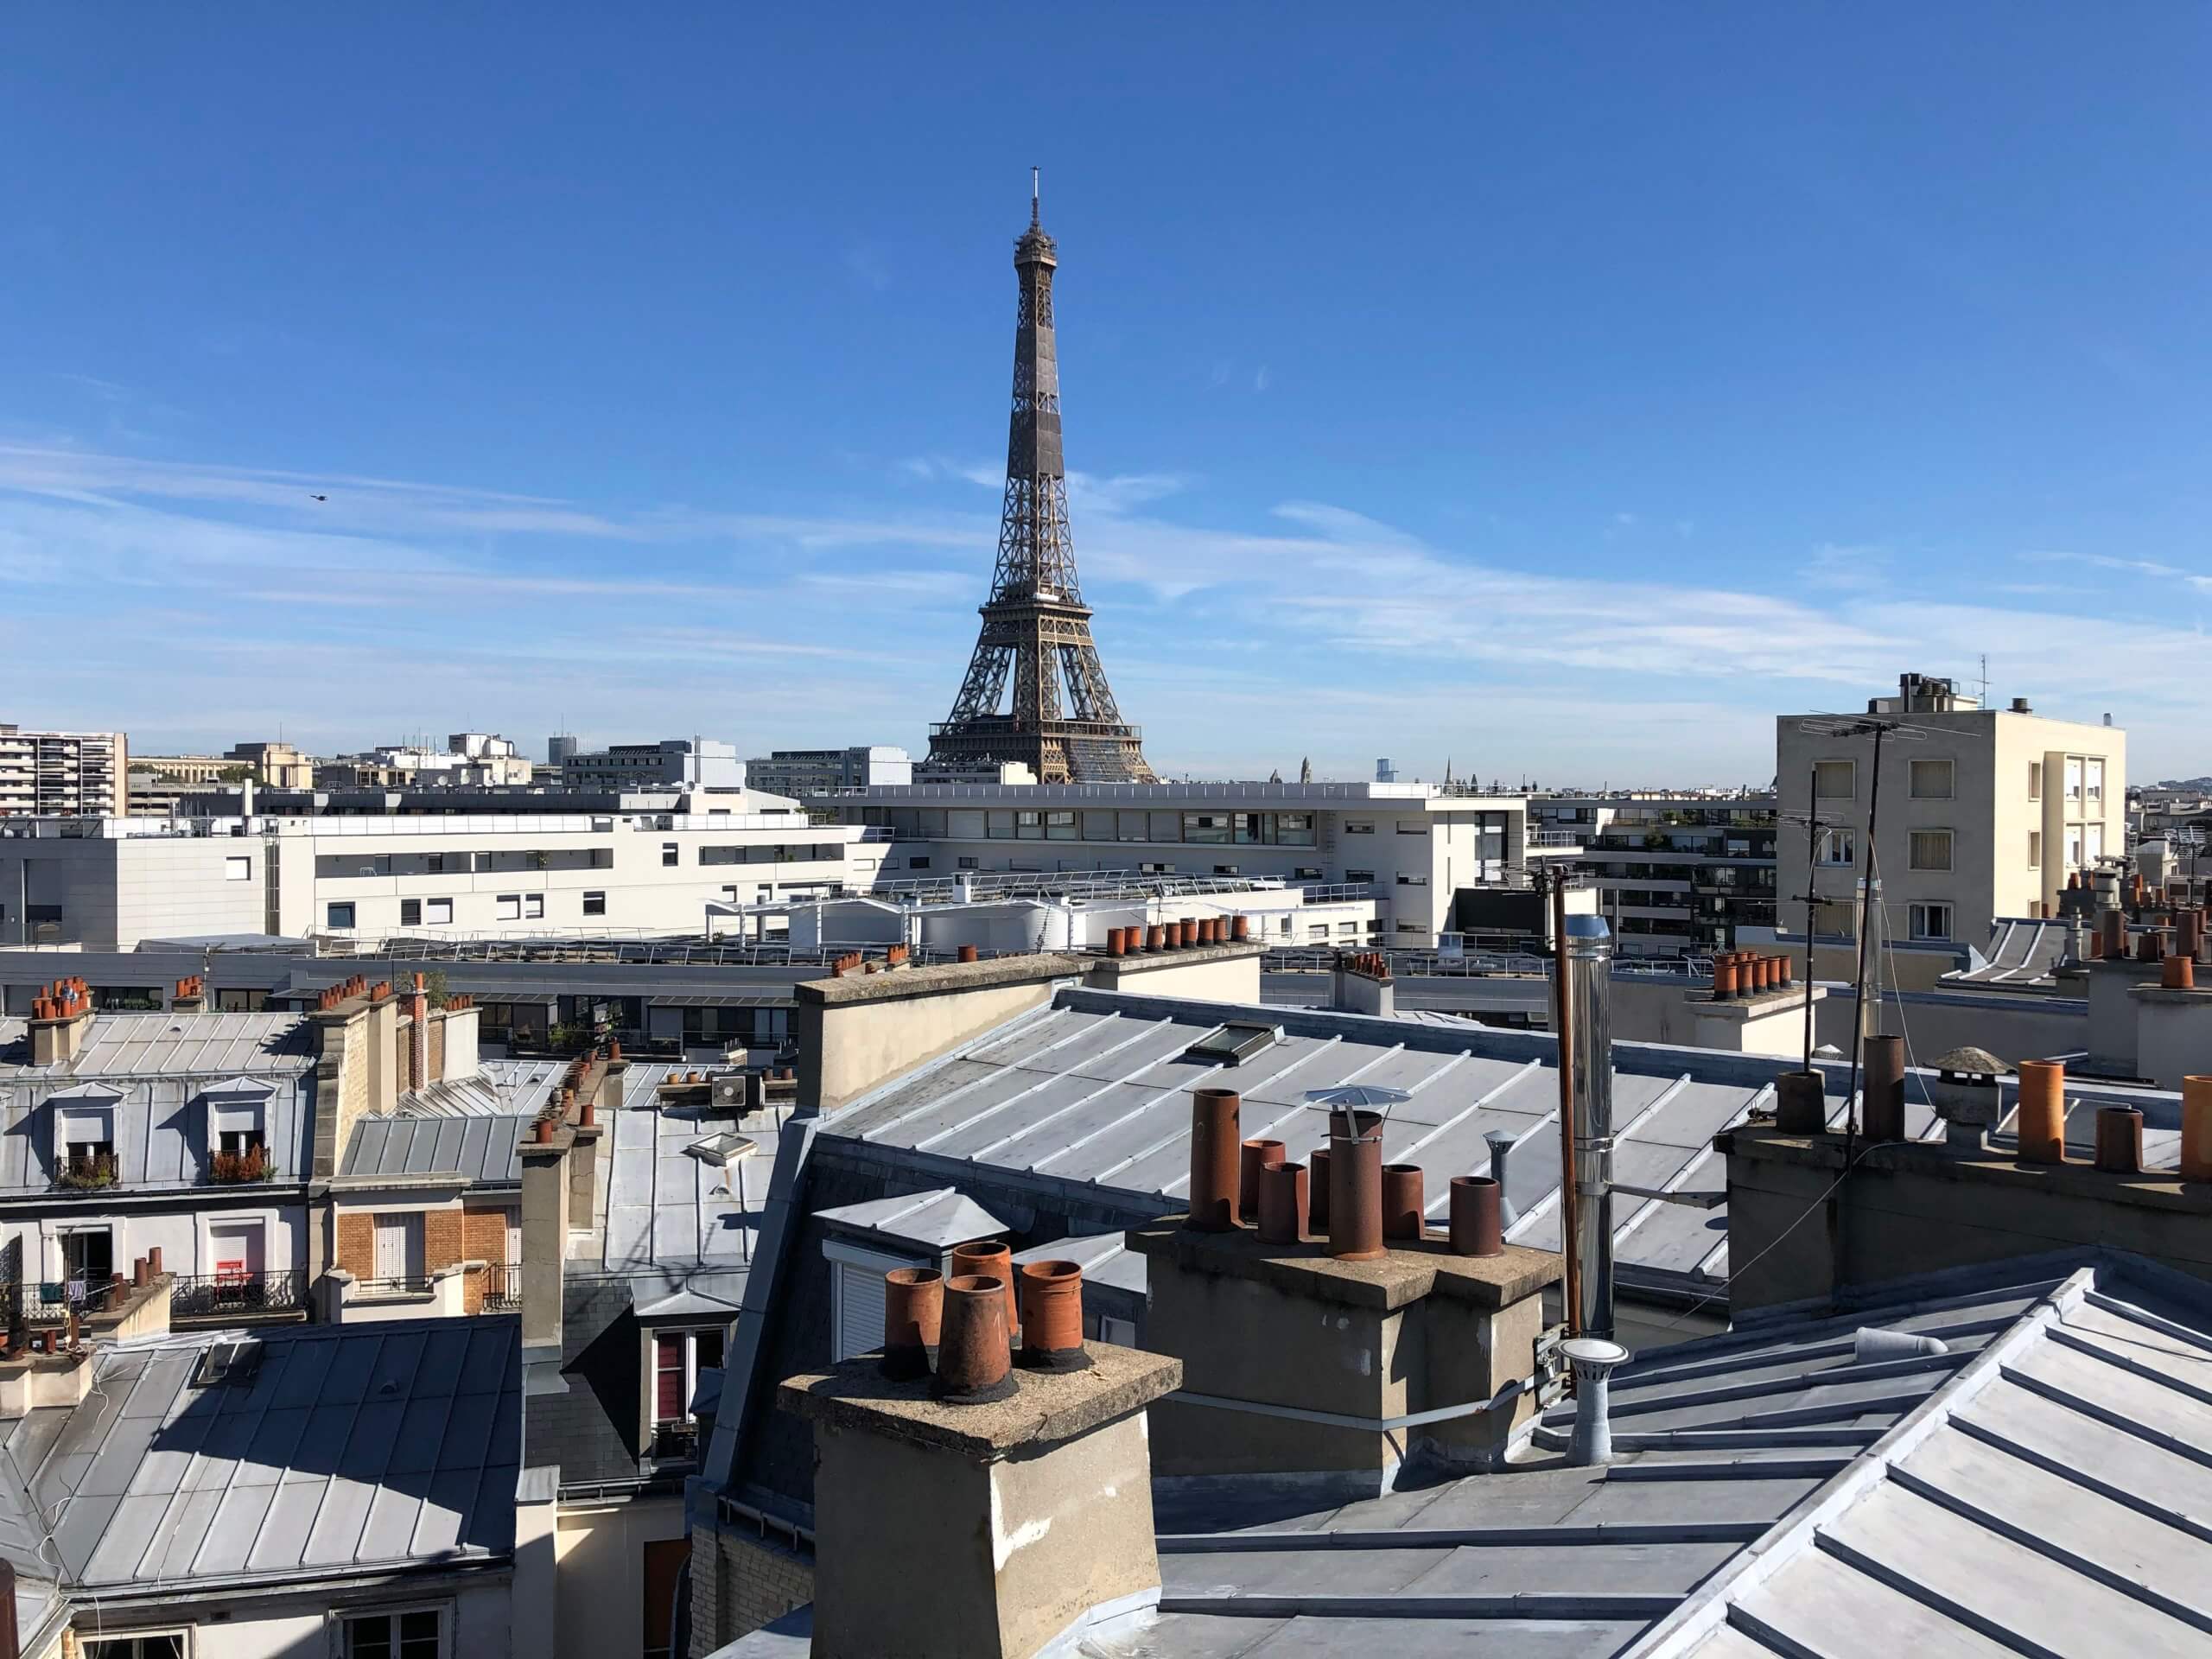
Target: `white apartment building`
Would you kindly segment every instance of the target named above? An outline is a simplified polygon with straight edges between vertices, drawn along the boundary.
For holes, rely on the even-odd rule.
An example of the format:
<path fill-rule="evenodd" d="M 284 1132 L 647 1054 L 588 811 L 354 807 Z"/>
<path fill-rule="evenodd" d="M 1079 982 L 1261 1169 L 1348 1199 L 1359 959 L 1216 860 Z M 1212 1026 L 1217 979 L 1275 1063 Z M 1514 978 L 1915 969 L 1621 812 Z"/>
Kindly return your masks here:
<path fill-rule="evenodd" d="M 52 814 L 124 816 L 129 810 L 129 762 L 125 734 L 27 730 L 11 723 L 0 723 L 0 817 Z"/>
<path fill-rule="evenodd" d="M 425 786 L 499 787 L 524 785 L 532 780 L 532 764 L 511 740 L 490 734 L 462 733 L 449 735 L 444 751 L 417 745 L 385 745 L 365 753 L 336 757 L 315 768 L 315 782 L 322 787 Z"/>
<path fill-rule="evenodd" d="M 671 788 L 735 791 L 747 787 L 747 766 L 738 760 L 734 745 L 716 740 L 679 738 L 649 743 L 615 745 L 596 753 L 573 753 L 562 761 L 563 786 L 569 790 Z"/>
<path fill-rule="evenodd" d="M 2033 713 L 2024 698 L 2002 709 L 1984 707 L 1947 680 L 1905 674 L 1897 696 L 1870 699 L 1867 716 L 1899 722 L 1908 729 L 1883 740 L 1880 800 L 1875 860 L 1886 928 L 1891 938 L 1983 944 L 1995 918 L 2053 917 L 2069 874 L 2125 851 L 2126 733 L 2112 726 L 2050 719 Z M 1822 910 L 1822 932 L 1854 932 L 1855 878 L 1872 798 L 1873 739 L 1831 732 L 1837 716 L 1787 715 L 1777 718 L 1777 780 L 1782 825 L 1777 848 L 1783 869 L 1802 872 L 1808 850 L 1804 818 L 1809 804 L 1834 826 L 1825 830 L 1815 860 L 1819 892 L 1837 900 Z"/>
<path fill-rule="evenodd" d="M 753 758 L 746 765 L 746 779 L 752 788 L 794 798 L 887 785 L 901 785 L 913 782 L 913 762 L 905 748 L 891 746 L 858 746 L 842 748 L 772 751 L 768 756 Z"/>
<path fill-rule="evenodd" d="M 810 809 L 890 836 L 884 880 L 961 873 L 1122 871 L 1154 876 L 1262 876 L 1296 884 L 1366 887 L 1374 899 L 1382 940 L 1402 948 L 1428 948 L 1451 926 L 1458 890 L 1504 879 L 1541 849 L 1529 846 L 1522 798 L 1446 794 L 1427 785 L 1358 783 L 1180 782 L 1160 784 L 914 785 L 809 798 Z"/>
<path fill-rule="evenodd" d="M 130 950 L 142 940 L 230 934 L 474 937 L 668 935 L 702 931 L 709 904 L 763 904 L 827 897 L 874 883 L 887 835 L 850 825 L 811 825 L 798 812 L 616 810 L 184 819 L 114 818 L 22 820 L 0 827 L 0 944 L 47 943 Z"/>

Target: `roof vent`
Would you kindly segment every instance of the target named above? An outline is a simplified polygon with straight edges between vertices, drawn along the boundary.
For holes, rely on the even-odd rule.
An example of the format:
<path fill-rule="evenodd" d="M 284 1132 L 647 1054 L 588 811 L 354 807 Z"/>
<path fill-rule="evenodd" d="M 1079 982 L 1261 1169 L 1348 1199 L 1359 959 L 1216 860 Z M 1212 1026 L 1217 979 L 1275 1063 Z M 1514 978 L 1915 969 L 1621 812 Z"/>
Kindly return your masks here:
<path fill-rule="evenodd" d="M 1185 1050 L 1184 1058 L 1230 1067 L 1259 1053 L 1282 1039 L 1281 1027 L 1248 1021 L 1234 1021 L 1224 1024 Z"/>
<path fill-rule="evenodd" d="M 251 1383 L 257 1376 L 263 1360 L 264 1343 L 250 1339 L 213 1343 L 204 1351 L 193 1380 L 194 1387 L 205 1388 L 227 1384 L 244 1386 Z"/>
<path fill-rule="evenodd" d="M 1853 1334 L 1853 1357 L 1855 1363 L 1868 1363 L 1904 1359 L 1922 1356 L 1941 1356 L 1950 1351 L 1942 1339 L 1928 1335 L 1879 1327 L 1859 1327 Z"/>

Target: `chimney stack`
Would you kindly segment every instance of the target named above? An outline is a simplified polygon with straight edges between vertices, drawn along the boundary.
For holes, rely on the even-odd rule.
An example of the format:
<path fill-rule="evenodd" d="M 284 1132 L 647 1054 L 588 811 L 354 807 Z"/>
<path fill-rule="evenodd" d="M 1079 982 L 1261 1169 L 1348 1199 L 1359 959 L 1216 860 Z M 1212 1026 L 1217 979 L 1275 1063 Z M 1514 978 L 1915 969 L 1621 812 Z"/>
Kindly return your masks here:
<path fill-rule="evenodd" d="M 429 1001 L 426 990 L 426 976 L 420 971 L 414 974 L 407 1007 L 410 1022 L 408 1042 L 408 1090 L 411 1092 L 423 1089 L 429 1079 Z"/>
<path fill-rule="evenodd" d="M 1577 1252 L 1580 1306 L 1578 1329 L 1584 1336 L 1610 1340 L 1614 1329 L 1614 1281 L 1611 1183 L 1613 1159 L 1611 1041 L 1611 941 L 1606 921 L 1591 914 L 1567 918 L 1564 966 L 1568 976 L 1576 1108 L 1574 1160 L 1577 1196 L 1575 1236 L 1567 1245 Z"/>
<path fill-rule="evenodd" d="M 956 1278 L 945 1284 L 938 1371 L 959 1368 L 961 1397 L 933 1398 L 931 1378 L 887 1379 L 875 1354 L 782 1382 L 778 1405 L 814 1423 L 816 1549 L 811 1652 L 815 1659 L 1031 1659 L 1114 1639 L 1149 1617 L 1160 1596 L 1146 1408 L 1183 1382 L 1175 1358 L 1101 1343 L 1088 1344 L 1089 1367 L 1009 1367 L 999 1284 Z M 1047 1265 L 1046 1301 L 1069 1279 L 1065 1263 Z M 1065 1338 L 1064 1320 L 1038 1302 L 1035 1318 Z M 979 1356 L 967 1351 L 970 1325 L 995 1348 Z"/>

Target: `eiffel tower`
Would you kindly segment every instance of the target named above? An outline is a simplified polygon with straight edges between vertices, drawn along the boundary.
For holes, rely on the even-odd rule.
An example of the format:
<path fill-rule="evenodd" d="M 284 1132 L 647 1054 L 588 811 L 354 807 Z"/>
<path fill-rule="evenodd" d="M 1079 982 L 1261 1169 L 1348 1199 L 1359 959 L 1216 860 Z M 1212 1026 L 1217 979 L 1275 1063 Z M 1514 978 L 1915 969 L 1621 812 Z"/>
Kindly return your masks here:
<path fill-rule="evenodd" d="M 1014 245 L 1019 296 L 1007 466 L 995 569 L 977 644 L 950 715 L 931 729 L 929 760 L 932 764 L 1020 761 L 1031 766 L 1039 782 L 1155 782 L 1142 753 L 1139 728 L 1122 721 L 1098 657 L 1077 579 L 1067 509 L 1052 295 L 1057 245 L 1041 229 L 1034 172 L 1031 224 Z M 1011 706 L 1001 710 L 1011 680 Z"/>

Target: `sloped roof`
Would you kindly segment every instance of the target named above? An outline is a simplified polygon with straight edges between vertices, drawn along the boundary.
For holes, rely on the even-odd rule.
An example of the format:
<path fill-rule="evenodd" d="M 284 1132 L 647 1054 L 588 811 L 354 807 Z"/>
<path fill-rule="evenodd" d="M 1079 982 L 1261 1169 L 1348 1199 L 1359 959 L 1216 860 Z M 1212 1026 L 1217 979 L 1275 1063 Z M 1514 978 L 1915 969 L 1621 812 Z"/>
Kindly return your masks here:
<path fill-rule="evenodd" d="M 605 1173 L 602 1192 L 603 1241 L 599 1267 L 608 1272 L 704 1268 L 741 1274 L 747 1268 L 766 1197 L 778 1131 L 772 1123 L 741 1131 L 760 1151 L 725 1168 L 690 1154 L 690 1146 L 720 1131 L 738 1132 L 738 1116 L 690 1108 L 632 1105 L 613 1112 L 602 1148 Z"/>
<path fill-rule="evenodd" d="M 152 1012 L 96 1014 L 74 1058 L 45 1066 L 24 1065 L 21 1072 L 30 1078 L 67 1075 L 76 1079 L 188 1076 L 207 1077 L 246 1074 L 289 1073 L 313 1067 L 317 1049 L 316 1033 L 310 1020 L 296 1013 Z"/>
<path fill-rule="evenodd" d="M 928 1192 L 872 1200 L 816 1211 L 817 1218 L 855 1231 L 875 1234 L 887 1238 L 943 1249 L 1007 1230 L 1007 1224 L 950 1186 Z"/>
<path fill-rule="evenodd" d="M 212 1347 L 239 1338 L 238 1332 L 173 1337 L 119 1345 L 100 1353 L 96 1390 L 75 1408 L 39 1410 L 8 1426 L 7 1452 L 29 1475 L 29 1497 L 54 1523 L 50 1550 L 73 1590 L 207 1581 L 290 1583 L 303 1573 L 499 1559 L 512 1550 L 521 1422 L 519 1324 L 512 1315 L 272 1330 L 259 1334 L 259 1368 L 250 1381 L 202 1384 L 202 1363 Z"/>
<path fill-rule="evenodd" d="M 346 1177 L 455 1175 L 470 1186 L 514 1185 L 520 1184 L 520 1144 L 531 1129 L 532 1117 L 519 1115 L 499 1116 L 366 1116 L 356 1121 L 339 1173 Z"/>

